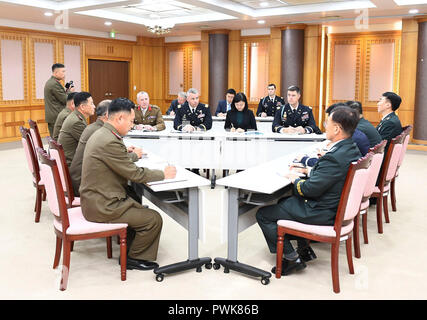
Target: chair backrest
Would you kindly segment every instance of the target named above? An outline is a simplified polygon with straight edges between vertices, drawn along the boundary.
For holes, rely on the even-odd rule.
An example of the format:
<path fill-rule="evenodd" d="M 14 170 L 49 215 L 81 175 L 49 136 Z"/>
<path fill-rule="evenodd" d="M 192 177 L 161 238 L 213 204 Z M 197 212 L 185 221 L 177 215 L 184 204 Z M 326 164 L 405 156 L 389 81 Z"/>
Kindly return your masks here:
<path fill-rule="evenodd" d="M 384 157 L 385 158 L 381 169 L 379 183 L 378 181 L 378 186 L 380 190 L 390 183 L 390 182 L 395 176 L 398 168 L 398 164 L 402 150 L 405 136 L 405 132 L 403 132 L 391 140 L 387 153 Z"/>
<path fill-rule="evenodd" d="M 35 149 L 33 145 L 32 139 L 30 134 L 30 130 L 20 126 L 21 138 L 22 143 L 25 153 L 28 165 L 30 171 L 33 176 L 33 182 L 37 184 L 39 183 L 40 179 L 40 170 L 38 161 L 35 153 Z"/>
<path fill-rule="evenodd" d="M 46 151 L 42 149 L 37 147 L 36 149 L 40 162 L 40 173 L 43 180 L 45 184 L 45 187 L 48 205 L 50 210 L 56 219 L 62 223 L 62 229 L 64 233 L 69 226 L 69 221 L 67 208 L 65 200 L 65 196 L 62 185 L 57 164 L 55 160 L 49 157 Z"/>
<path fill-rule="evenodd" d="M 350 164 L 342 192 L 335 220 L 334 228 L 338 236 L 341 232 L 341 226 L 353 220 L 355 216 L 359 213 L 361 203 L 369 173 L 369 168 L 371 164 L 373 156 L 373 152 L 370 152 L 357 161 Z"/>
<path fill-rule="evenodd" d="M 403 128 L 404 135 L 404 137 L 405 135 L 402 149 L 398 164 L 398 168 L 400 167 L 403 161 L 404 157 L 406 153 L 407 148 L 410 138 L 410 133 L 412 129 L 412 127 L 413 126 L 409 125 Z"/>
<path fill-rule="evenodd" d="M 29 119 L 28 122 L 29 123 L 31 136 L 33 140 L 34 146 L 35 148 L 40 147 L 38 148 L 44 149 L 43 146 L 40 134 L 37 123 L 31 119 Z M 36 154 L 36 149 L 34 149 L 34 150 Z"/>
<path fill-rule="evenodd" d="M 50 156 L 56 161 L 61 181 L 62 187 L 63 185 L 63 190 L 66 194 L 68 198 L 68 204 L 70 207 L 74 199 L 74 193 L 68 166 L 66 162 L 66 157 L 62 145 L 54 140 L 50 137 L 48 137 L 49 151 Z"/>
<path fill-rule="evenodd" d="M 364 193 L 364 200 L 370 197 L 374 191 L 378 177 L 380 173 L 381 167 L 382 162 L 383 162 L 385 146 L 386 146 L 387 140 L 383 140 L 383 141 L 370 149 L 373 154 L 372 162 L 369 168 L 369 174 Z"/>

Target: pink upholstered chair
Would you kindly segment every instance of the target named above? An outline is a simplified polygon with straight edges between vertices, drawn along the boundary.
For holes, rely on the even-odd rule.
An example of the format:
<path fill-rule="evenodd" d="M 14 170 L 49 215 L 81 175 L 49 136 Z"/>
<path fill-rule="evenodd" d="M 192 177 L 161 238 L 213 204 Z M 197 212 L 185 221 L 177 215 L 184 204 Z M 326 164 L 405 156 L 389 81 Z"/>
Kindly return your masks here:
<path fill-rule="evenodd" d="M 277 245 L 276 274 L 276 278 L 281 278 L 283 247 L 283 242 L 285 234 L 290 234 L 312 240 L 331 243 L 331 262 L 333 289 L 335 293 L 340 293 L 339 280 L 338 265 L 339 245 L 341 241 L 346 240 L 346 249 L 347 257 L 350 273 L 353 274 L 354 270 L 352 258 L 352 252 L 351 237 L 354 224 L 354 219 L 359 212 L 361 202 L 368 176 L 369 168 L 373 156 L 372 152 L 367 154 L 356 162 L 350 164 L 341 196 L 334 224 L 333 226 L 311 225 L 288 220 L 280 220 L 277 222 L 278 226 L 277 232 L 278 238 Z"/>
<path fill-rule="evenodd" d="M 36 193 L 35 212 L 35 222 L 38 223 L 40 219 L 42 199 L 46 198 L 45 197 L 45 193 L 44 182 L 41 180 L 40 175 L 39 165 L 31 137 L 30 130 L 25 128 L 21 126 L 20 128 L 22 145 L 24 149 L 29 169 L 32 175 L 33 184 L 36 189 Z"/>
<path fill-rule="evenodd" d="M 66 162 L 65 154 L 62 145 L 58 143 L 50 137 L 48 137 L 49 153 L 52 158 L 55 159 L 58 166 L 59 171 L 62 185 L 64 187 L 64 191 L 66 195 L 66 199 L 67 207 L 73 207 L 80 206 L 80 198 L 74 196 L 74 192 L 68 166 Z"/>
<path fill-rule="evenodd" d="M 401 154 L 399 160 L 395 176 L 392 180 L 391 182 L 390 191 L 391 199 L 392 211 L 396 211 L 396 200 L 395 187 L 395 183 L 396 179 L 399 174 L 399 169 L 403 161 L 407 148 L 410 138 L 410 133 L 412 129 L 412 128 L 411 124 L 403 128 L 404 135 L 405 135 Z"/>
<path fill-rule="evenodd" d="M 386 223 L 390 222 L 388 210 L 388 196 L 390 188 L 390 183 L 395 176 L 397 168 L 402 151 L 405 135 L 403 131 L 401 134 L 391 140 L 388 150 L 381 168 L 379 182 L 371 196 L 377 198 L 376 206 L 377 218 L 377 225 L 379 233 L 383 233 L 382 213 L 382 209 L 384 210 L 384 214 Z"/>
<path fill-rule="evenodd" d="M 37 148 L 37 152 L 39 156 L 41 177 L 45 182 L 47 197 L 49 208 L 54 216 L 54 231 L 56 235 L 56 249 L 53 267 L 55 269 L 59 264 L 61 252 L 61 248 L 63 248 L 62 270 L 60 290 L 65 290 L 67 286 L 70 267 L 70 249 L 72 241 L 100 238 L 107 238 L 107 254 L 108 258 L 112 258 L 112 246 L 111 237 L 117 235 L 120 237 L 120 249 L 121 281 L 126 280 L 126 241 L 127 223 L 96 223 L 87 221 L 82 212 L 81 207 L 67 208 L 63 189 L 58 168 L 56 161 L 48 156 L 45 150 Z"/>
<path fill-rule="evenodd" d="M 361 215 L 362 217 L 363 232 L 364 238 L 364 243 L 368 244 L 367 223 L 367 217 L 369 205 L 369 199 L 374 191 L 379 174 L 381 169 L 381 165 L 384 157 L 384 150 L 387 142 L 388 141 L 384 140 L 369 150 L 373 155 L 372 161 L 369 169 L 368 178 L 363 196 L 359 214 L 355 217 L 355 224 L 353 232 L 353 236 L 355 251 L 355 257 L 360 258 L 361 256 L 360 250 L 359 231 L 359 219 Z"/>
<path fill-rule="evenodd" d="M 36 153 L 36 148 L 38 147 L 44 150 L 41 137 L 38 126 L 36 122 L 30 119 L 29 118 L 28 123 L 29 123 L 31 136 L 33 141 L 35 155 Z"/>

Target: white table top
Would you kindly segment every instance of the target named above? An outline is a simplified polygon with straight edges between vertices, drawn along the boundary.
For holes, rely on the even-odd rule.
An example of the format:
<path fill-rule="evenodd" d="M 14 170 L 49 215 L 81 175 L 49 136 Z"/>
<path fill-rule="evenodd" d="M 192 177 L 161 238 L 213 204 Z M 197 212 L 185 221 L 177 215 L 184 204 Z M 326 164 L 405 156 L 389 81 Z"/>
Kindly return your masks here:
<path fill-rule="evenodd" d="M 268 117 L 255 117 L 256 121 L 263 122 L 272 122 L 274 119 L 274 117 L 270 116 Z M 167 121 L 171 121 L 174 120 L 175 116 L 166 115 L 162 115 L 163 119 Z M 226 117 L 212 116 L 212 120 L 215 121 L 225 121 Z"/>
<path fill-rule="evenodd" d="M 216 184 L 224 186 L 262 193 L 271 194 L 280 189 L 290 184 L 290 180 L 284 177 L 285 174 L 289 172 L 289 166 L 298 154 L 311 154 L 315 149 L 324 145 L 321 141 L 315 147 L 311 146 L 304 149 L 297 153 L 293 153 L 245 170 L 241 172 L 216 180 Z"/>
<path fill-rule="evenodd" d="M 222 138 L 231 139 L 235 138 L 240 140 L 263 139 L 270 139 L 288 141 L 322 141 L 327 138 L 325 134 L 287 134 L 271 132 L 250 131 L 242 133 L 230 132 L 223 129 L 219 130 L 197 131 L 189 133 L 173 130 L 175 129 L 167 130 L 149 132 L 145 132 L 141 130 L 130 130 L 126 137 L 145 138 L 176 137 L 181 138 L 187 138 L 191 139 L 196 138 Z"/>
<path fill-rule="evenodd" d="M 210 180 L 202 177 L 182 167 L 178 166 L 174 164 L 177 170 L 176 178 L 169 180 L 164 180 L 156 182 L 146 184 L 149 188 L 156 192 L 162 191 L 166 191 L 183 189 L 195 187 L 207 186 L 211 184 Z M 147 152 L 147 156 L 145 156 L 134 164 L 138 165 L 137 166 L 146 168 L 153 169 L 163 170 L 168 164 L 168 162 L 162 158 L 150 152 L 151 151 L 144 150 L 144 152 Z"/>

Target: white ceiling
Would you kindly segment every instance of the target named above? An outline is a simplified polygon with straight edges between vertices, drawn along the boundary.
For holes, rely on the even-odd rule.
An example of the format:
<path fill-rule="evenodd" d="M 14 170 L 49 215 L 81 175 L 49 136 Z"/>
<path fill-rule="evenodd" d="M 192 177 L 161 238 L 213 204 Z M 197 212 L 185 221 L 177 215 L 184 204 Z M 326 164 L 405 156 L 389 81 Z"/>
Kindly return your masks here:
<path fill-rule="evenodd" d="M 78 33 L 91 32 L 95 35 L 107 35 L 112 29 L 119 35 L 134 37 L 139 35 L 146 36 L 154 36 L 146 31 L 146 25 L 175 25 L 169 36 L 186 36 L 200 34 L 200 30 L 211 29 L 244 29 L 263 28 L 292 23 L 322 23 L 326 25 L 344 25 L 351 26 L 364 9 L 368 15 L 370 24 L 392 24 L 406 17 L 416 15 L 408 13 L 410 9 L 418 8 L 418 15 L 427 14 L 427 0 L 335 0 L 331 1 L 319 0 L 161 0 L 135 0 L 131 1 L 107 0 L 34 0 L 30 1 L 18 0 L 0 1 L 0 25 L 14 26 L 23 28 L 27 26 L 38 29 L 72 33 Z M 48 17 L 43 14 L 48 11 L 52 12 L 53 16 Z M 106 20 L 113 22 L 111 26 L 103 25 Z M 261 25 L 256 22 L 263 19 L 266 23 Z"/>

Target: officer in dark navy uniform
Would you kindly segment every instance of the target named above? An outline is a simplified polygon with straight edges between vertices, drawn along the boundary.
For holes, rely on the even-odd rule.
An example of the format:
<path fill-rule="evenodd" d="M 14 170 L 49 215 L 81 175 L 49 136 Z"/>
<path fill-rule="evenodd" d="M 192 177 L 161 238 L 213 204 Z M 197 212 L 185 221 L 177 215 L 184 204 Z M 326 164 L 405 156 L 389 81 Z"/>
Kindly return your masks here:
<path fill-rule="evenodd" d="M 181 105 L 187 104 L 186 97 L 187 99 L 187 95 L 186 92 L 179 92 L 176 99 L 172 101 L 170 106 L 168 110 L 166 111 L 166 115 L 168 115 L 175 116 L 178 106 Z"/>
<path fill-rule="evenodd" d="M 268 92 L 268 95 L 260 99 L 260 100 L 256 114 L 259 117 L 273 116 L 274 117 L 275 115 L 285 103 L 283 97 L 280 97 L 275 95 L 276 91 L 276 87 L 275 84 L 269 84 L 267 88 Z"/>
<path fill-rule="evenodd" d="M 319 134 L 321 133 L 320 129 L 316 126 L 311 107 L 306 106 L 299 103 L 300 95 L 301 97 L 300 90 L 297 86 L 292 86 L 288 88 L 287 97 L 288 102 L 276 113 L 272 126 L 272 131 L 280 133 L 300 133 L 298 134 L 313 133 Z"/>
<path fill-rule="evenodd" d="M 174 121 L 174 129 L 179 130 L 184 132 L 201 131 L 206 131 L 211 129 L 212 125 L 212 117 L 210 109 L 208 104 L 199 103 L 199 94 L 197 90 L 192 88 L 187 91 L 187 104 L 182 105 L 178 105 L 176 115 Z"/>

